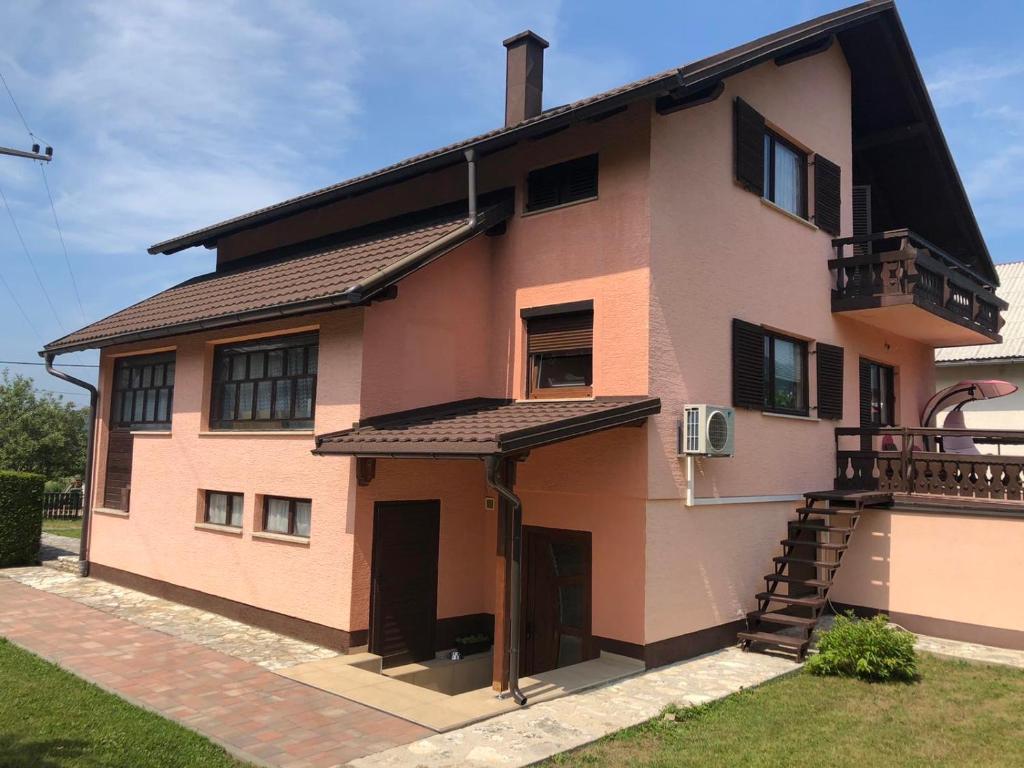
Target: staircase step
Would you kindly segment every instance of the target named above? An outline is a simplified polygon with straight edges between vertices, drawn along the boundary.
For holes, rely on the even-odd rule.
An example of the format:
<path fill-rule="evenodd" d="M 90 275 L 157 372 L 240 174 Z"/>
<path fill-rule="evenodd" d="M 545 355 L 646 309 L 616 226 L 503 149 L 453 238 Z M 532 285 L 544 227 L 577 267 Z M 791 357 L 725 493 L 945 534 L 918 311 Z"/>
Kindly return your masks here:
<path fill-rule="evenodd" d="M 826 490 L 805 493 L 804 497 L 809 500 L 822 501 L 827 501 L 831 503 L 846 503 L 864 506 L 890 504 L 893 500 L 893 494 L 876 491 L 858 491 Z"/>
<path fill-rule="evenodd" d="M 786 539 L 779 542 L 786 546 L 793 546 L 812 547 L 832 551 L 843 551 L 848 548 L 848 544 L 843 544 L 824 542 L 820 542 L 801 540 Z"/>
<path fill-rule="evenodd" d="M 859 516 L 862 512 L 856 508 L 848 507 L 823 507 L 819 508 L 813 507 L 800 507 L 795 510 L 799 513 L 806 513 L 814 515 L 824 515 L 828 516 L 835 515 L 846 515 Z"/>
<path fill-rule="evenodd" d="M 829 588 L 833 585 L 831 580 L 805 579 L 797 576 L 785 575 L 769 574 L 765 576 L 766 581 L 796 584 L 809 587 L 818 588 Z"/>
<path fill-rule="evenodd" d="M 775 633 L 761 632 L 741 632 L 737 634 L 740 640 L 778 645 L 794 648 L 799 648 L 803 646 L 808 642 L 806 638 Z"/>
<path fill-rule="evenodd" d="M 790 522 L 789 527 L 804 530 L 811 530 L 835 533 L 849 534 L 853 532 L 853 528 L 823 525 L 823 521 L 809 520 L 805 522 Z"/>
<path fill-rule="evenodd" d="M 808 595 L 797 597 L 784 595 L 768 592 L 761 592 L 756 595 L 756 599 L 760 601 L 767 600 L 790 605 L 794 605 L 813 608 L 819 608 L 825 605 L 825 599 L 814 595 Z"/>
<path fill-rule="evenodd" d="M 837 569 L 840 564 L 836 562 L 823 561 L 783 556 L 778 556 L 773 558 L 773 562 L 794 565 L 799 565 L 812 566 L 818 568 L 822 568 Z M 808 546 L 813 546 L 813 544 L 808 544 Z"/>
<path fill-rule="evenodd" d="M 810 617 L 798 616 L 778 612 L 768 611 L 753 611 L 748 614 L 748 620 L 758 622 L 766 622 L 791 626 L 795 626 L 812 629 L 817 625 L 818 619 Z"/>

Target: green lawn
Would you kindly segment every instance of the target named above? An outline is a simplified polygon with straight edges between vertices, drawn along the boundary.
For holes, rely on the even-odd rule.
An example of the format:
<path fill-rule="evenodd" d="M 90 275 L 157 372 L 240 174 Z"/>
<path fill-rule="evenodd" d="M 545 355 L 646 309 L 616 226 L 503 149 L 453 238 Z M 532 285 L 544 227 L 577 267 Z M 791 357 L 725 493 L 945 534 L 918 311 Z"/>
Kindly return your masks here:
<path fill-rule="evenodd" d="M 136 707 L 0 639 L 0 768 L 196 768 L 241 768 L 244 764 L 234 760 L 219 747 L 200 736 L 158 716 Z"/>
<path fill-rule="evenodd" d="M 677 720 L 657 719 L 608 737 L 581 750 L 554 758 L 546 766 L 626 766 L 642 768 L 693 766 L 776 766 L 788 768 L 799 766 L 922 766 L 1024 766 L 1024 671 L 948 661 L 925 655 L 921 663 L 922 680 L 915 684 L 870 684 L 798 673 L 702 707 L 686 710 L 670 710 Z"/>
<path fill-rule="evenodd" d="M 77 538 L 81 538 L 82 519 L 80 518 L 76 520 L 65 520 L 43 519 L 43 532 L 63 536 Z"/>

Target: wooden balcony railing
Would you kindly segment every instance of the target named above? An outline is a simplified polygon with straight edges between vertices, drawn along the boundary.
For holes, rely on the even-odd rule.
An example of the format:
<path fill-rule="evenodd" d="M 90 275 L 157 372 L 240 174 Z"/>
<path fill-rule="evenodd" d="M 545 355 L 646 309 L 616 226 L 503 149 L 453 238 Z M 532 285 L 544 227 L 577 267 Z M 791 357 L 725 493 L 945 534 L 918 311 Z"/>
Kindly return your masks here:
<path fill-rule="evenodd" d="M 877 490 L 898 494 L 920 494 L 1017 501 L 1024 501 L 1024 431 L 915 428 L 836 428 L 836 472 L 834 484 L 837 490 Z M 946 452 L 941 449 L 944 440 L 949 444 L 955 438 L 961 443 L 965 437 L 979 446 L 995 446 L 999 453 L 978 455 Z M 853 450 L 843 449 L 841 443 L 844 438 L 859 438 L 861 448 Z"/>
<path fill-rule="evenodd" d="M 998 342 L 1002 320 L 1000 314 L 1008 305 L 993 292 L 991 283 L 969 267 L 909 230 L 900 229 L 860 236 L 833 239 L 836 257 L 828 262 L 833 278 L 832 310 L 837 311 L 868 309 L 912 302 L 950 321 L 980 332 Z"/>

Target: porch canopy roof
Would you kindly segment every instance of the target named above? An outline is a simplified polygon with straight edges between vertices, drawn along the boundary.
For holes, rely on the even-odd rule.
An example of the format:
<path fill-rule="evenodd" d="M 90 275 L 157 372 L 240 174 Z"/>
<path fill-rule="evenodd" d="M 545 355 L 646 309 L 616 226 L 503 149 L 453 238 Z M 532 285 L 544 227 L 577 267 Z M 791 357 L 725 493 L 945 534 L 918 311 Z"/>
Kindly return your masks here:
<path fill-rule="evenodd" d="M 334 454 L 373 457 L 414 458 L 473 458 L 505 455 L 527 450 L 615 427 L 640 423 L 649 416 L 660 412 L 661 404 L 658 397 L 637 396 L 600 398 L 589 400 L 552 400 L 514 401 L 503 399 L 477 398 L 375 417 L 364 421 L 351 429 L 317 436 L 314 453 L 320 455 Z"/>
<path fill-rule="evenodd" d="M 391 219 L 319 240 L 272 250 L 186 281 L 46 345 L 43 353 L 59 353 L 147 339 L 152 339 L 335 308 L 362 305 L 409 274 L 504 221 L 512 212 L 510 200 L 502 199 L 483 207 L 474 222 L 469 220 L 464 205 L 447 206 Z"/>

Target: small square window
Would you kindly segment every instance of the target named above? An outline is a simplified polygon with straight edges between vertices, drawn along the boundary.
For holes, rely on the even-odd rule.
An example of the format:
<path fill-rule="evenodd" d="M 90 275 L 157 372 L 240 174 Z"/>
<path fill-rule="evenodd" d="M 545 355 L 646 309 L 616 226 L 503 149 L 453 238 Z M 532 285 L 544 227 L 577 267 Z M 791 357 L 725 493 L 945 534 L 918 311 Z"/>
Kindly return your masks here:
<path fill-rule="evenodd" d="M 592 393 L 593 363 L 593 309 L 529 316 L 526 325 L 528 360 L 528 395 L 532 398 L 558 398 L 589 397 Z"/>
<path fill-rule="evenodd" d="M 300 499 L 268 496 L 264 498 L 263 521 L 263 530 L 267 532 L 309 538 L 311 529 L 311 501 L 307 499 Z"/>
<path fill-rule="evenodd" d="M 238 528 L 242 527 L 244 504 L 242 495 L 215 491 L 206 491 L 206 497 L 205 522 L 212 524 Z"/>

